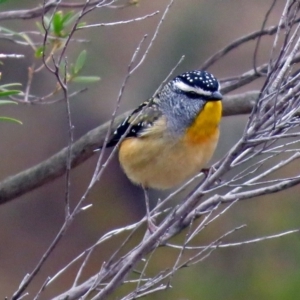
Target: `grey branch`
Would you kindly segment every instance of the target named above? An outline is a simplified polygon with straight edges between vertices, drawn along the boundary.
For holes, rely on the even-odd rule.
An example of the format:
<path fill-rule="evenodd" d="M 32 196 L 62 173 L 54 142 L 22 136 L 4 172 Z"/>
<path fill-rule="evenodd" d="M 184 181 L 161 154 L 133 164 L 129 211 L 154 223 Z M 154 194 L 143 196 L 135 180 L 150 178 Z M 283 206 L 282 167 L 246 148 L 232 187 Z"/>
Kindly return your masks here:
<path fill-rule="evenodd" d="M 57 0 L 51 0 L 46 3 L 44 7 L 42 6 L 36 7 L 32 9 L 9 11 L 0 12 L 0 21 L 5 20 L 27 19 L 30 19 L 37 18 L 48 12 L 51 9 L 55 7 L 66 8 L 81 8 L 86 5 L 84 0 L 83 3 L 58 3 Z M 98 1 L 100 0 L 96 1 L 91 1 L 88 5 L 90 6 L 95 5 L 100 2 Z"/>
<path fill-rule="evenodd" d="M 265 29 L 253 32 L 249 34 L 237 39 L 216 53 L 204 62 L 201 67 L 202 69 L 206 69 L 208 68 L 227 54 L 234 49 L 237 48 L 243 44 L 247 43 L 252 40 L 254 40 L 261 37 L 265 35 L 272 35 L 276 34 L 279 29 L 283 29 L 287 25 L 283 23 L 277 26 L 271 26 Z M 299 23 L 300 22 L 300 18 L 299 18 L 295 20 L 293 24 Z"/>
<path fill-rule="evenodd" d="M 39 164 L 6 179 L 0 183 L 0 205 L 37 188 L 63 175 L 66 171 L 67 147 L 65 148 Z M 108 122 L 90 131 L 74 143 L 71 150 L 71 167 L 73 168 L 79 165 L 95 154 L 94 150 L 102 146 L 110 122 Z M 258 91 L 253 91 L 242 94 L 225 97 L 223 115 L 226 116 L 231 116 L 241 114 L 246 114 L 250 113 L 252 108 L 259 93 Z M 123 118 L 127 116 L 129 112 L 120 115 L 116 120 L 111 132 L 115 130 L 116 126 Z"/>

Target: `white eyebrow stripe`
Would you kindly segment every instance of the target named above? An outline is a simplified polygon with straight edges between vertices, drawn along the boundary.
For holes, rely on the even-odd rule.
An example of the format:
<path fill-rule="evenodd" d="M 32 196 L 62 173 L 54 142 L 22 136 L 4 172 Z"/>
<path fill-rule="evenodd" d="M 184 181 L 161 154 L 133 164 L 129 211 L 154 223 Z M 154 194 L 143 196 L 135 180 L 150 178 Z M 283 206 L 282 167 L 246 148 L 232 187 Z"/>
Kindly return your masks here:
<path fill-rule="evenodd" d="M 181 81 L 177 81 L 176 83 L 175 81 L 175 86 L 179 89 L 186 92 L 194 92 L 200 95 L 204 95 L 209 96 L 212 94 L 210 91 L 206 91 L 199 87 L 193 87 L 184 83 Z"/>

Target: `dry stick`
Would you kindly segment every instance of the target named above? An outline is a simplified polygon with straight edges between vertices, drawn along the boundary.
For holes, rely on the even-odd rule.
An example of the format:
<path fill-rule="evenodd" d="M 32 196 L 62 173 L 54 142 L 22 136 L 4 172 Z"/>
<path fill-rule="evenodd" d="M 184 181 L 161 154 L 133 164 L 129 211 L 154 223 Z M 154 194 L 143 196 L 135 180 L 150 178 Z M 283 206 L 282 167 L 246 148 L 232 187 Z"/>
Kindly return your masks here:
<path fill-rule="evenodd" d="M 50 277 L 47 277 L 40 289 L 36 295 L 33 300 L 38 300 L 42 292 L 45 290 L 46 286 L 50 279 Z"/>
<path fill-rule="evenodd" d="M 253 239 L 240 242 L 222 244 L 216 247 L 220 248 L 223 248 L 234 247 L 256 243 L 264 241 L 281 237 L 291 234 L 296 233 L 300 231 L 300 229 L 293 229 L 295 230 L 291 230 L 275 234 L 261 237 Z"/>
<path fill-rule="evenodd" d="M 134 22 L 141 21 L 158 14 L 159 12 L 160 11 L 155 11 L 155 12 L 145 15 L 145 16 L 132 19 L 120 21 L 113 22 L 107 23 L 99 23 L 95 24 L 85 25 L 78 27 L 77 26 L 77 30 L 85 29 L 89 28 L 98 27 L 105 27 L 119 25 L 123 25 L 128 24 Z"/>
<path fill-rule="evenodd" d="M 85 2 L 83 3 L 57 3 L 57 0 L 53 0 L 47 2 L 44 7 L 36 7 L 32 9 L 22 10 L 8 11 L 0 12 L 0 21 L 4 20 L 29 19 L 37 18 L 48 12 L 51 9 L 56 7 L 63 8 L 70 8 L 77 9 L 81 8 L 85 6 Z M 101 1 L 97 0 L 95 1 L 91 1 L 88 6 L 96 5 Z"/>
<path fill-rule="evenodd" d="M 137 296 L 137 292 L 142 288 L 141 285 L 143 281 L 143 277 L 145 276 L 146 270 L 148 266 L 149 265 L 152 258 L 155 253 L 155 251 L 157 248 L 155 249 L 150 254 L 148 258 L 147 256 L 147 259 L 144 265 L 139 277 L 136 288 L 135 289 L 133 292 L 133 295 L 134 293 L 136 297 Z"/>
<path fill-rule="evenodd" d="M 204 259 L 211 254 L 211 251 L 215 250 L 219 247 L 218 246 L 224 238 L 232 234 L 238 230 L 245 228 L 247 226 L 244 224 L 239 226 L 238 226 L 227 232 L 218 238 L 208 245 L 207 246 L 206 248 L 201 249 L 201 251 L 193 256 L 189 258 L 179 266 L 178 265 L 178 269 L 192 265 L 204 260 Z M 199 257 L 207 251 L 209 251 L 208 254 L 200 258 Z M 197 259 L 196 261 L 194 260 Z"/>
<path fill-rule="evenodd" d="M 64 76 L 63 81 L 60 77 L 59 72 L 59 65 L 56 65 L 56 73 L 58 81 L 63 91 L 65 99 L 66 105 L 66 110 L 68 125 L 68 143 L 67 150 L 68 148 L 66 166 L 65 191 L 65 217 L 66 221 L 69 218 L 70 214 L 70 195 L 71 179 L 70 177 L 71 167 L 72 145 L 74 141 L 74 127 L 72 121 L 70 103 L 68 88 L 67 83 L 67 61 L 65 58 Z"/>
<path fill-rule="evenodd" d="M 146 240 L 143 240 L 141 244 L 133 250 L 122 260 L 116 263 L 106 275 L 104 274 L 102 277 L 104 276 L 109 278 L 117 273 L 119 275 L 113 278 L 103 291 L 105 292 L 103 298 L 108 292 L 107 287 L 112 288 L 117 286 L 119 281 L 128 271 L 132 269 L 133 265 L 135 265 L 137 261 L 139 261 L 144 254 L 148 253 L 154 249 L 158 239 L 159 239 L 168 227 L 170 223 L 166 222 L 155 231 L 153 235 L 149 236 Z M 53 298 L 53 300 L 65 299 L 66 296 L 68 300 L 77 299 L 88 291 L 91 287 L 98 279 L 98 273 L 89 279 L 85 282 L 74 288 L 64 293 L 57 297 Z M 98 298 L 103 296 L 97 295 L 97 299 Z M 173 222 L 170 219 L 169 222 Z"/>
<path fill-rule="evenodd" d="M 86 255 L 77 273 L 72 286 L 73 287 L 77 286 L 77 285 L 82 274 L 83 270 L 85 267 L 94 249 L 95 248 L 91 248 L 87 250 L 85 250 Z"/>
<path fill-rule="evenodd" d="M 219 195 L 215 195 L 210 198 L 199 205 L 199 210 L 207 210 L 207 208 L 217 204 L 218 203 L 229 203 L 233 201 L 239 200 L 244 200 L 264 195 L 279 192 L 297 185 L 300 184 L 300 176 L 298 177 L 291 178 L 287 179 L 284 179 L 279 183 L 274 184 L 267 187 L 259 188 L 249 191 L 242 192 L 233 194 L 228 194 L 223 196 Z"/>
<path fill-rule="evenodd" d="M 208 59 L 202 64 L 200 68 L 202 69 L 206 69 L 208 68 L 231 51 L 245 43 L 258 38 L 262 36 L 269 35 L 274 35 L 277 31 L 279 29 L 284 29 L 285 25 L 286 24 L 281 24 L 278 26 L 270 26 L 269 28 L 262 30 L 256 31 L 237 39 L 222 49 L 220 50 Z M 300 18 L 297 18 L 293 24 L 299 23 L 300 22 Z"/>
<path fill-rule="evenodd" d="M 53 276 L 51 278 L 47 284 L 47 286 L 51 284 L 53 282 L 60 276 L 71 266 L 80 259 L 88 252 L 92 251 L 98 246 L 106 241 L 111 238 L 126 231 L 128 231 L 132 230 L 133 233 L 143 222 L 143 220 L 139 221 L 139 222 L 126 226 L 125 227 L 113 230 L 105 234 L 93 245 L 81 253 L 65 266 L 60 270 Z M 131 232 L 127 238 L 126 237 L 125 243 L 130 237 L 131 239 Z M 106 262 L 105 267 L 107 264 Z"/>
<path fill-rule="evenodd" d="M 210 247 L 218 248 L 222 248 L 235 247 L 259 242 L 277 238 L 285 236 L 291 234 L 296 233 L 300 231 L 300 229 L 296 229 L 292 230 L 286 231 L 271 235 L 269 235 L 253 239 L 232 243 L 223 243 L 219 245 L 215 246 L 213 245 Z M 207 245 L 205 246 L 186 246 L 185 249 L 188 250 L 193 250 L 204 249 L 208 247 Z M 183 245 L 179 245 L 173 244 L 168 243 L 168 247 L 176 249 L 181 249 Z"/>
<path fill-rule="evenodd" d="M 181 248 L 179 253 L 172 268 L 170 273 L 169 278 L 167 285 L 170 286 L 175 273 L 177 269 L 179 264 L 180 264 L 181 259 L 183 256 L 185 249 L 185 245 L 186 247 L 188 243 L 192 233 L 192 230 L 193 220 L 192 220 L 189 225 L 188 231 L 185 236 L 184 242 L 182 248 Z"/>
<path fill-rule="evenodd" d="M 223 238 L 224 238 L 238 230 L 242 229 L 246 225 L 242 225 L 240 226 L 235 228 L 227 232 L 211 243 L 209 245 L 201 247 L 193 247 L 196 250 L 202 250 L 196 254 L 192 257 L 188 259 L 183 263 L 177 266 L 175 272 L 184 267 L 187 267 L 191 265 L 202 261 L 208 257 L 215 249 L 217 249 L 221 242 Z M 169 244 L 167 245 L 173 248 L 182 250 L 184 246 L 180 245 L 180 246 Z M 173 269 L 168 272 L 168 273 L 164 275 L 164 279 L 165 278 L 172 276 Z M 205 252 L 207 251 L 209 252 L 200 258 L 197 257 L 201 256 Z M 193 248 L 189 246 L 185 246 L 186 250 L 187 249 Z M 194 258 L 198 258 L 198 260 L 196 261 L 192 261 L 196 259 Z"/>
<path fill-rule="evenodd" d="M 154 292 L 158 292 L 166 289 L 166 286 L 162 284 L 162 285 L 159 286 L 152 289 L 152 290 L 144 292 L 145 293 L 139 293 L 139 295 L 132 295 L 131 297 L 131 295 L 123 297 L 121 300 L 135 300 L 139 298 L 142 298 L 150 294 L 153 294 Z M 132 292 L 131 294 L 133 294 Z"/>
<path fill-rule="evenodd" d="M 262 35 L 258 37 L 255 47 L 253 57 L 253 68 L 256 73 L 257 73 L 257 69 L 256 67 L 258 51 L 262 36 Z M 265 16 L 263 23 L 261 27 L 261 32 L 264 29 L 270 15 L 277 1 L 278 0 L 273 0 L 273 2 L 270 7 Z M 279 26 L 278 24 L 278 28 L 280 28 Z"/>
<path fill-rule="evenodd" d="M 271 70 L 269 69 L 273 66 L 272 59 L 274 56 L 275 50 L 277 46 L 279 38 L 280 30 L 281 27 L 285 27 L 286 23 L 286 22 L 283 21 L 285 20 L 289 5 L 290 1 L 291 0 L 287 0 L 287 1 L 284 8 L 280 18 L 277 30 L 273 44 L 273 46 L 271 50 L 270 57 L 270 65 L 268 69 L 268 74 L 269 74 Z"/>

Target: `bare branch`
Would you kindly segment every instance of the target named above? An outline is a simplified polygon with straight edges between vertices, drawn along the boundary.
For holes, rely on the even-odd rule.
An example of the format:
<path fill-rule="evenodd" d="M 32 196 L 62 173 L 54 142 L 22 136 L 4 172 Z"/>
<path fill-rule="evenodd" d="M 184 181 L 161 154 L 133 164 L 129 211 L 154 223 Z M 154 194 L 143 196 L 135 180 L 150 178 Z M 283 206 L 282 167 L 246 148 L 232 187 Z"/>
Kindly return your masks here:
<path fill-rule="evenodd" d="M 207 69 L 214 64 L 214 63 L 222 58 L 231 51 L 248 42 L 256 39 L 266 35 L 273 35 L 277 33 L 278 29 L 282 30 L 283 28 L 284 30 L 285 24 L 281 24 L 277 26 L 271 26 L 265 29 L 253 32 L 249 34 L 237 39 L 222 49 L 220 50 L 208 59 L 202 64 L 200 68 L 203 69 Z M 300 22 L 300 18 L 299 18 L 294 21 L 293 25 Z"/>
<path fill-rule="evenodd" d="M 60 2 L 59 4 L 57 0 L 51 0 L 46 3 L 44 8 L 42 7 L 38 7 L 31 9 L 10 11 L 0 12 L 0 21 L 5 20 L 27 19 L 31 19 L 40 17 L 45 13 L 46 13 L 53 8 L 57 7 L 64 8 L 70 8 L 79 9 L 85 6 L 85 2 L 81 3 L 64 3 Z M 88 5 L 92 6 L 96 5 L 102 1 L 98 0 L 95 0 L 97 1 L 91 1 Z"/>
<path fill-rule="evenodd" d="M 133 19 L 121 21 L 119 21 L 108 23 L 101 23 L 95 24 L 85 25 L 78 27 L 77 26 L 77 30 L 85 29 L 89 28 L 98 27 L 112 26 L 119 25 L 129 24 L 130 23 L 144 20 L 150 17 L 152 17 L 158 14 L 160 12 L 158 11 L 157 11 L 150 14 L 145 15 L 145 16 Z"/>

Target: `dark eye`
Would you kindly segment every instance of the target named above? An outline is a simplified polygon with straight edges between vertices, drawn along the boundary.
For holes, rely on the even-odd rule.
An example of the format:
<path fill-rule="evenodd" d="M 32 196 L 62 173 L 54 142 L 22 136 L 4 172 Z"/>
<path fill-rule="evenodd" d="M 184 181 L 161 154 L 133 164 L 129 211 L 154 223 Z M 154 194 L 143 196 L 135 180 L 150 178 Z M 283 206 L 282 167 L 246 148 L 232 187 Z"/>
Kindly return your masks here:
<path fill-rule="evenodd" d="M 191 91 L 187 92 L 184 93 L 190 98 L 195 99 L 200 97 L 200 95 L 195 92 Z"/>

